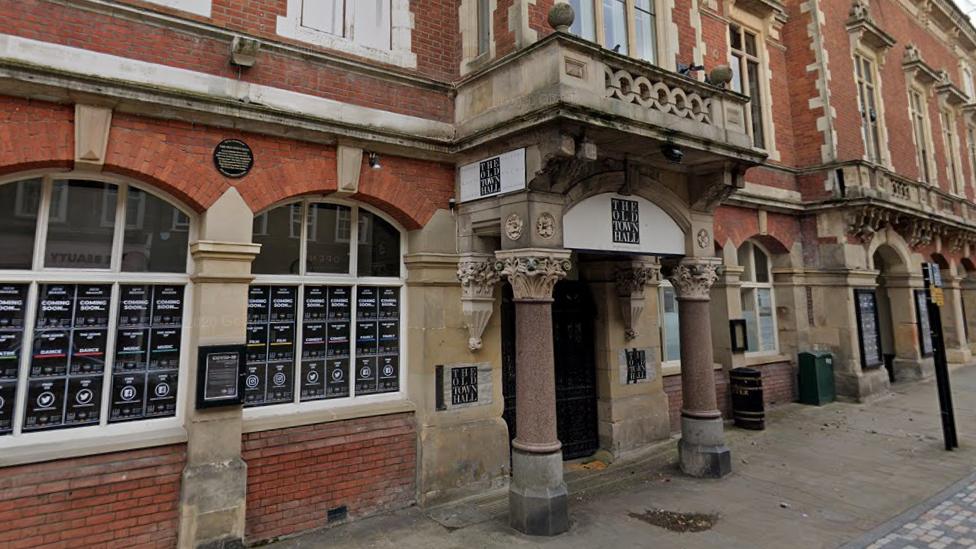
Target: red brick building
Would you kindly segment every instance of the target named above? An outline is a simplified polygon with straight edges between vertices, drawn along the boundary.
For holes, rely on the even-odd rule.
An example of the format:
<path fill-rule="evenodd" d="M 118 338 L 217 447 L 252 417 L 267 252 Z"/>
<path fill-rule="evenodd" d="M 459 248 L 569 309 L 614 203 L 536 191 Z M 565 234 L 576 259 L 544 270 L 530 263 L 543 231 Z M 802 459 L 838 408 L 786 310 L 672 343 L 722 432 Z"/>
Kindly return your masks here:
<path fill-rule="evenodd" d="M 976 30 L 951 0 L 571 0 L 487 0 L 0 0 L 0 545 L 14 547 L 133 546 L 227 547 L 273 539 L 408 505 L 429 505 L 508 485 L 513 526 L 528 533 L 557 534 L 568 525 L 561 461 L 606 449 L 620 458 L 680 431 L 681 465 L 690 475 L 721 476 L 732 466 L 721 425 L 729 407 L 728 371 L 746 365 L 762 371 L 767 405 L 794 400 L 798 352 L 831 351 L 839 396 L 864 401 L 888 391 L 889 382 L 922 378 L 933 369 L 920 271 L 922 262 L 939 263 L 946 286 L 943 314 L 950 361 L 968 362 L 976 208 L 976 121 L 973 117 Z"/>

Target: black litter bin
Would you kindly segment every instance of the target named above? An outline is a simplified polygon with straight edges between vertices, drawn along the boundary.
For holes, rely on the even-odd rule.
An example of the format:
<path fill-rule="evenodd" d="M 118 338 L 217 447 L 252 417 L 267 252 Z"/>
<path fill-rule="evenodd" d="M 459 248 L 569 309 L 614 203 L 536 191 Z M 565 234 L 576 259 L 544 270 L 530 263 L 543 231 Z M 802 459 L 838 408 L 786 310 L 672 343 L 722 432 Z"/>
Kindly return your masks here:
<path fill-rule="evenodd" d="M 763 430 L 765 426 L 765 415 L 761 372 L 756 369 L 743 367 L 730 370 L 730 388 L 732 400 L 732 406 L 734 425 L 745 429 L 756 430 Z"/>

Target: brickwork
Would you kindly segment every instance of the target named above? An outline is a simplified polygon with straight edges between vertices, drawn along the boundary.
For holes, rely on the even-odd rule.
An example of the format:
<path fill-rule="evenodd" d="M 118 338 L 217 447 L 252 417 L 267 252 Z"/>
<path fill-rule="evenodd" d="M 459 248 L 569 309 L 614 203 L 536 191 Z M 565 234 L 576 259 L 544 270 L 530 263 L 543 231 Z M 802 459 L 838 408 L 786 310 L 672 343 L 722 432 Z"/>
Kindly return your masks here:
<path fill-rule="evenodd" d="M 329 525 L 327 519 L 328 510 L 346 506 L 350 518 L 360 518 L 380 511 L 404 507 L 413 503 L 415 495 L 416 461 L 416 426 L 413 414 L 396 414 L 245 434 L 242 443 L 242 455 L 248 466 L 246 537 L 251 543 Z"/>
<path fill-rule="evenodd" d="M 46 168 L 69 168 L 73 163 L 74 156 L 73 131 L 74 108 L 47 103 L 0 96 L 0 176 L 21 171 Z"/>
<path fill-rule="evenodd" d="M 155 448 L 68 459 L 0 469 L 0 546 L 9 549 L 38 549 L 79 547 L 94 548 L 122 547 L 145 548 L 171 548 L 176 546 L 179 516 L 178 505 L 181 473 L 185 462 L 185 445 L 172 445 Z"/>
<path fill-rule="evenodd" d="M 680 432 L 680 424 L 682 401 L 682 377 L 678 375 L 664 377 L 663 382 L 664 386 L 664 390 L 668 398 L 670 424 L 672 432 Z M 722 413 L 725 418 L 729 417 L 730 407 L 730 398 L 728 384 L 728 375 L 723 371 L 715 370 L 715 385 L 718 402 L 718 408 Z"/>

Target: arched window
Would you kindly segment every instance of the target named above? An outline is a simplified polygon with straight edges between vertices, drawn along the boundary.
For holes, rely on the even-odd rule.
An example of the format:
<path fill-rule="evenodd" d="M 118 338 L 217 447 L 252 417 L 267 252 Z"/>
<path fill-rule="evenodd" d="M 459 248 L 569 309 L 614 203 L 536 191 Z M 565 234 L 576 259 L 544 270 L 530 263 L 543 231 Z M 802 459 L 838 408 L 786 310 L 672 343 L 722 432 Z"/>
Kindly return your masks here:
<path fill-rule="evenodd" d="M 251 269 L 256 276 L 249 293 L 245 385 L 245 407 L 295 404 L 315 401 L 352 398 L 400 391 L 403 264 L 402 260 L 403 236 L 391 221 L 352 202 L 306 200 L 279 206 L 255 216 L 253 240 L 263 246 Z"/>
<path fill-rule="evenodd" d="M 744 270 L 741 280 L 741 298 L 743 314 L 746 321 L 747 331 L 748 353 L 772 353 L 778 350 L 777 332 L 775 316 L 775 310 L 769 256 L 759 245 L 752 242 L 746 242 L 738 249 L 738 263 Z"/>
<path fill-rule="evenodd" d="M 0 436 L 0 440 L 43 440 L 45 431 L 82 427 L 119 432 L 141 430 L 114 424 L 176 416 L 183 359 L 190 218 L 167 200 L 132 185 L 66 174 L 17 180 L 0 185 Z"/>

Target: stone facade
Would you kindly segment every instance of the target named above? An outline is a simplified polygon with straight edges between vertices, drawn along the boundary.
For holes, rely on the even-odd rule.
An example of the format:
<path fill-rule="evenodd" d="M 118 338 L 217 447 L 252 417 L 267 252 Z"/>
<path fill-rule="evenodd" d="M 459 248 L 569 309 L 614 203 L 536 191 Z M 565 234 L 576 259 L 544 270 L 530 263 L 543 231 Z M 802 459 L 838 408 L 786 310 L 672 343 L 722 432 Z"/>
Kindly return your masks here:
<path fill-rule="evenodd" d="M 976 193 L 976 30 L 950 0 L 656 0 L 655 63 L 639 59 L 637 37 L 609 45 L 606 29 L 576 37 L 566 3 L 549 0 L 395 0 L 377 20 L 389 26 L 388 46 L 356 34 L 356 3 L 345 2 L 344 21 L 302 20 L 302 0 L 26 0 L 0 4 L 0 253 L 0 289 L 20 296 L 15 321 L 0 322 L 0 340 L 86 326 L 46 325 L 40 300 L 48 285 L 106 286 L 101 365 L 37 371 L 28 344 L 0 348 L 17 366 L 0 369 L 0 488 L 0 543 L 191 547 L 256 542 L 412 504 L 430 505 L 509 486 L 513 525 L 526 532 L 556 534 L 569 524 L 560 450 L 571 442 L 556 437 L 566 371 L 550 341 L 584 333 L 586 413 L 593 446 L 625 457 L 680 430 L 682 468 L 691 475 L 718 476 L 729 471 L 721 417 L 729 413 L 729 370 L 746 365 L 762 371 L 768 405 L 794 399 L 798 352 L 832 351 L 838 396 L 864 402 L 889 391 L 887 361 L 896 382 L 926 378 L 933 366 L 918 308 L 922 262 L 937 262 L 945 284 L 942 314 L 950 362 L 972 360 L 971 329 L 976 329 Z M 122 396 L 121 291 L 136 284 L 184 287 L 175 406 L 156 420 L 116 422 Z M 292 291 L 291 312 L 277 318 L 284 351 L 281 405 L 196 409 L 198 348 L 263 343 L 250 309 L 254 286 Z M 60 382 L 67 393 L 81 380 L 101 390 L 99 413 L 62 412 L 52 429 L 36 427 L 38 387 Z M 225 177 L 215 167 L 214 148 L 228 138 L 246 143 L 254 162 L 244 177 Z M 568 325 L 551 315 L 568 284 L 583 285 L 588 317 Z M 184 237 L 185 267 L 159 269 L 151 252 Z M 315 317 L 309 295 L 320 289 L 340 310 L 345 287 L 349 316 Z M 315 327 L 331 323 L 335 342 L 346 351 L 316 356 Z M 108 189 L 99 203 L 59 193 L 71 187 Z M 112 235 L 56 249 L 65 233 Z M 736 94 L 721 79 L 730 63 L 742 63 Z M 862 298 L 876 303 L 875 334 L 863 319 Z M 78 212 L 100 212 L 89 228 L 73 226 Z M 729 320 L 746 320 L 745 342 L 731 329 Z M 462 187 L 472 183 L 482 198 L 462 201 Z M 326 371 L 341 390 L 325 398 Z M 504 315 L 511 285 L 514 323 Z"/>

